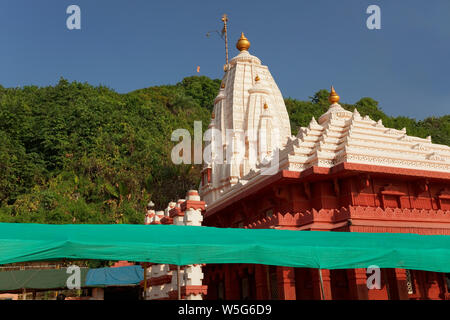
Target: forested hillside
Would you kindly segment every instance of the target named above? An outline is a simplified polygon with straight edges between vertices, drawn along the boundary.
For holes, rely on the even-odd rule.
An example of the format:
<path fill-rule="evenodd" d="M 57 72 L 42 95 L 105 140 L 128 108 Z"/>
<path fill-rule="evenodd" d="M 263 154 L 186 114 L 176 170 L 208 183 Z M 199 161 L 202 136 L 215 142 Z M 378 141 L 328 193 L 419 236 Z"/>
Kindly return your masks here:
<path fill-rule="evenodd" d="M 77 223 L 142 223 L 145 205 L 151 198 L 158 208 L 164 208 L 169 201 L 184 197 L 187 189 L 198 188 L 200 165 L 172 165 L 170 158 L 170 151 L 175 143 L 170 141 L 172 130 L 179 128 L 193 129 L 193 120 L 202 120 L 205 130 L 209 123 L 213 102 L 220 85 L 220 80 L 212 80 L 206 77 L 190 77 L 175 85 L 152 87 L 125 94 L 119 94 L 105 87 L 94 87 L 90 85 L 61 79 L 56 86 L 40 88 L 34 86 L 6 89 L 0 86 L 0 222 Z M 390 117 L 383 113 L 374 99 L 363 98 L 353 105 L 341 104 L 345 108 L 351 110 L 357 107 L 362 116 L 368 115 L 375 120 L 382 119 L 385 126 L 400 129 L 406 126 L 408 134 L 423 137 L 431 135 L 433 142 L 450 145 L 450 115 L 418 121 L 405 117 Z M 297 134 L 297 128 L 308 124 L 312 116 L 319 117 L 329 107 L 327 90 L 319 90 L 308 102 L 287 98 L 286 104 L 290 116 L 293 134 Z"/>

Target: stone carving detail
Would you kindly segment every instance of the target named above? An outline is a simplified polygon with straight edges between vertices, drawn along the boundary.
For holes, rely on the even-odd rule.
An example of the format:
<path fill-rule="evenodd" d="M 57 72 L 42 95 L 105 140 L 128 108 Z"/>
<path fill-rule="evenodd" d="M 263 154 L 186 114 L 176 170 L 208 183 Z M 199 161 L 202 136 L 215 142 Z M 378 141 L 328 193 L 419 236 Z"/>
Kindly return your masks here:
<path fill-rule="evenodd" d="M 406 141 L 410 142 L 412 141 L 412 137 L 410 137 L 405 134 L 405 135 L 402 136 L 398 139 L 401 141 Z"/>
<path fill-rule="evenodd" d="M 411 148 L 413 149 L 422 151 L 426 151 L 430 150 L 423 144 L 419 143 L 415 145 Z"/>
<path fill-rule="evenodd" d="M 385 133 L 389 135 L 394 135 L 399 136 L 397 135 L 402 135 L 402 132 L 399 131 L 395 129 L 389 128 L 391 129 L 386 130 Z"/>
<path fill-rule="evenodd" d="M 292 227 L 305 229 L 309 225 L 316 223 L 329 223 L 334 224 L 344 222 L 350 219 L 377 220 L 407 221 L 424 222 L 438 222 L 447 221 L 450 211 L 426 209 L 410 209 L 388 208 L 384 209 L 380 207 L 370 207 L 351 206 L 338 209 L 307 210 L 300 212 L 283 214 L 279 213 L 257 220 L 244 227 L 251 229 L 281 228 Z"/>
<path fill-rule="evenodd" d="M 450 164 L 444 164 L 440 165 L 440 164 L 414 161 L 394 159 L 383 158 L 379 157 L 375 157 L 359 155 L 347 155 L 347 160 L 354 160 L 366 162 L 371 162 L 377 164 L 386 166 L 393 165 L 401 167 L 413 167 L 421 169 L 437 169 L 440 171 L 446 171 L 450 170 Z"/>
<path fill-rule="evenodd" d="M 352 219 L 405 221 L 428 222 L 441 221 L 446 221 L 450 224 L 448 218 L 450 211 L 428 209 L 412 209 L 388 208 L 384 209 L 380 207 L 370 207 L 351 206 L 338 209 L 307 210 L 300 212 L 283 214 L 279 213 L 257 220 L 244 227 L 250 229 L 261 229 L 282 227 L 303 227 L 315 223 L 327 222 L 328 223 L 337 223 Z"/>
<path fill-rule="evenodd" d="M 379 120 L 378 121 L 375 125 L 377 127 L 384 128 L 384 126 L 381 119 Z"/>
<path fill-rule="evenodd" d="M 433 153 L 427 156 L 427 157 L 429 160 L 440 161 L 445 161 L 445 159 L 437 153 L 435 152 L 433 152 Z"/>

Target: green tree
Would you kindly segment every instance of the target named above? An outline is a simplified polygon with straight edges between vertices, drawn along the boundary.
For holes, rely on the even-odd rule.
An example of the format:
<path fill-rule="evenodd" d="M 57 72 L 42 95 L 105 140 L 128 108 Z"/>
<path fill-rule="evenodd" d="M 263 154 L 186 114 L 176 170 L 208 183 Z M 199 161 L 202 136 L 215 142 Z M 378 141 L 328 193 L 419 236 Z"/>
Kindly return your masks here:
<path fill-rule="evenodd" d="M 0 88 L 0 222 L 58 223 L 143 223 L 144 209 L 150 199 L 160 208 L 164 208 L 168 202 L 184 197 L 187 189 L 198 189 L 201 165 L 174 165 L 170 158 L 171 149 L 176 143 L 169 140 L 174 129 L 185 128 L 193 133 L 193 120 L 201 120 L 205 130 L 209 124 L 214 99 L 218 92 L 221 81 L 202 77 L 187 77 L 177 84 L 145 88 L 121 95 L 103 86 L 94 87 L 86 83 L 72 82 L 62 79 L 54 86 L 43 87 L 29 86 L 21 88 Z M 354 104 L 340 104 L 351 112 L 356 107 L 363 116 L 368 115 L 375 120 L 381 119 L 386 126 L 399 129 L 406 127 L 408 134 L 424 137 L 431 135 L 434 143 L 450 145 L 450 115 L 437 118 L 433 117 L 418 121 L 405 117 L 389 117 L 380 108 L 377 101 L 367 97 Z M 293 134 L 297 134 L 299 126 L 307 126 L 314 116 L 317 120 L 329 107 L 327 89 L 317 91 L 307 102 L 289 98 L 285 99 Z"/>

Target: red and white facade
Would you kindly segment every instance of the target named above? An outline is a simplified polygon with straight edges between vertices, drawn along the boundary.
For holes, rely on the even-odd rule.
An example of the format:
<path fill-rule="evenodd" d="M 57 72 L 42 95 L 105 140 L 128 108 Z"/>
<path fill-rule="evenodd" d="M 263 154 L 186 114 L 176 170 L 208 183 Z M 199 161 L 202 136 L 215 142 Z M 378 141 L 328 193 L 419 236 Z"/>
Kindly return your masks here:
<path fill-rule="evenodd" d="M 236 149 L 236 140 L 212 139 L 213 150 L 222 150 L 233 156 L 221 162 L 213 161 L 204 167 L 200 194 L 207 204 L 203 224 L 207 226 L 241 228 L 264 228 L 349 232 L 384 232 L 450 235 L 450 150 L 448 146 L 433 144 L 430 137 L 423 139 L 407 135 L 406 130 L 398 130 L 385 127 L 382 122 L 363 117 L 355 110 L 351 112 L 344 109 L 338 104 L 339 98 L 333 90 L 329 110 L 317 120 L 313 118 L 308 127 L 300 129 L 296 136 L 292 136 L 283 99 L 267 67 L 262 65 L 259 59 L 243 50 L 228 66 L 215 105 L 210 127 L 220 130 L 235 129 L 237 133 L 252 129 L 277 130 L 279 139 L 275 141 L 267 141 L 274 153 L 279 149 L 279 157 L 274 174 L 263 174 L 263 165 L 259 159 L 250 159 L 247 139 L 238 162 L 234 156 L 242 151 Z M 208 299 L 321 299 L 322 295 L 318 270 L 297 268 L 239 264 L 209 265 L 203 268 Z M 322 270 L 325 299 L 445 299 L 450 298 L 446 275 L 440 273 L 398 269 L 382 269 L 382 289 L 368 289 L 366 283 L 368 276 L 365 269 L 347 270 Z"/>
<path fill-rule="evenodd" d="M 144 298 L 150 300 L 173 300 L 179 298 L 189 300 L 202 300 L 207 292 L 207 288 L 203 283 L 204 274 L 202 271 L 202 265 L 189 265 L 180 267 L 179 274 L 177 274 L 177 266 L 173 265 L 165 264 L 141 263 L 145 271 L 145 279 L 141 284 L 144 288 Z M 202 212 L 205 208 L 205 203 L 201 201 L 197 191 L 191 190 L 187 192 L 186 199 L 178 199 L 177 203 L 171 202 L 165 210 L 156 212 L 149 206 L 145 219 L 145 224 L 167 224 L 193 226 L 201 226 L 203 219 Z M 178 293 L 178 278 L 180 281 L 180 296 Z"/>
<path fill-rule="evenodd" d="M 145 219 L 145 224 L 167 224 L 240 228 L 268 228 L 304 231 L 413 233 L 425 235 L 450 235 L 450 147 L 431 143 L 431 137 L 420 138 L 407 135 L 406 129 L 399 130 L 385 127 L 382 122 L 361 116 L 356 109 L 352 113 L 339 105 L 339 96 L 332 90 L 329 110 L 317 120 L 313 118 L 307 127 L 300 128 L 296 136 L 292 136 L 289 119 L 281 93 L 267 67 L 262 65 L 260 59 L 248 53 L 249 41 L 242 35 L 238 46 L 241 52 L 225 66 L 225 74 L 215 104 L 209 129 L 216 130 L 206 147 L 210 147 L 211 157 L 202 172 L 200 189 L 201 201 L 197 191 L 189 191 L 185 200 L 170 203 L 165 211 L 155 212 L 150 206 Z M 181 267 L 180 275 L 181 299 L 188 299 L 407 299 L 450 299 L 448 277 L 441 273 L 399 269 L 381 269 L 381 288 L 368 290 L 366 269 L 325 270 L 246 264 L 211 264 L 206 266 L 194 265 Z M 147 299 L 177 299 L 178 295 L 176 266 L 164 264 L 145 264 L 146 280 L 144 285 Z M 276 159 L 267 171 L 268 158 Z"/>

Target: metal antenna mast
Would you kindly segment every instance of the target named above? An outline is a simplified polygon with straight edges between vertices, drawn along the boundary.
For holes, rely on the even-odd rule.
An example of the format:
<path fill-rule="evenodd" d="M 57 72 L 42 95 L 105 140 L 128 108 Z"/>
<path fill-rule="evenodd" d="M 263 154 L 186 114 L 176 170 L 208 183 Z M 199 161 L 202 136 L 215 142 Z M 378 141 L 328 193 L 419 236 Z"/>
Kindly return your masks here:
<path fill-rule="evenodd" d="M 227 30 L 227 26 L 228 18 L 227 14 L 223 14 L 222 18 L 220 19 L 223 21 L 224 25 L 222 32 L 222 36 L 223 34 L 225 37 L 225 43 L 226 61 L 226 65 L 228 65 L 228 45 Z"/>

